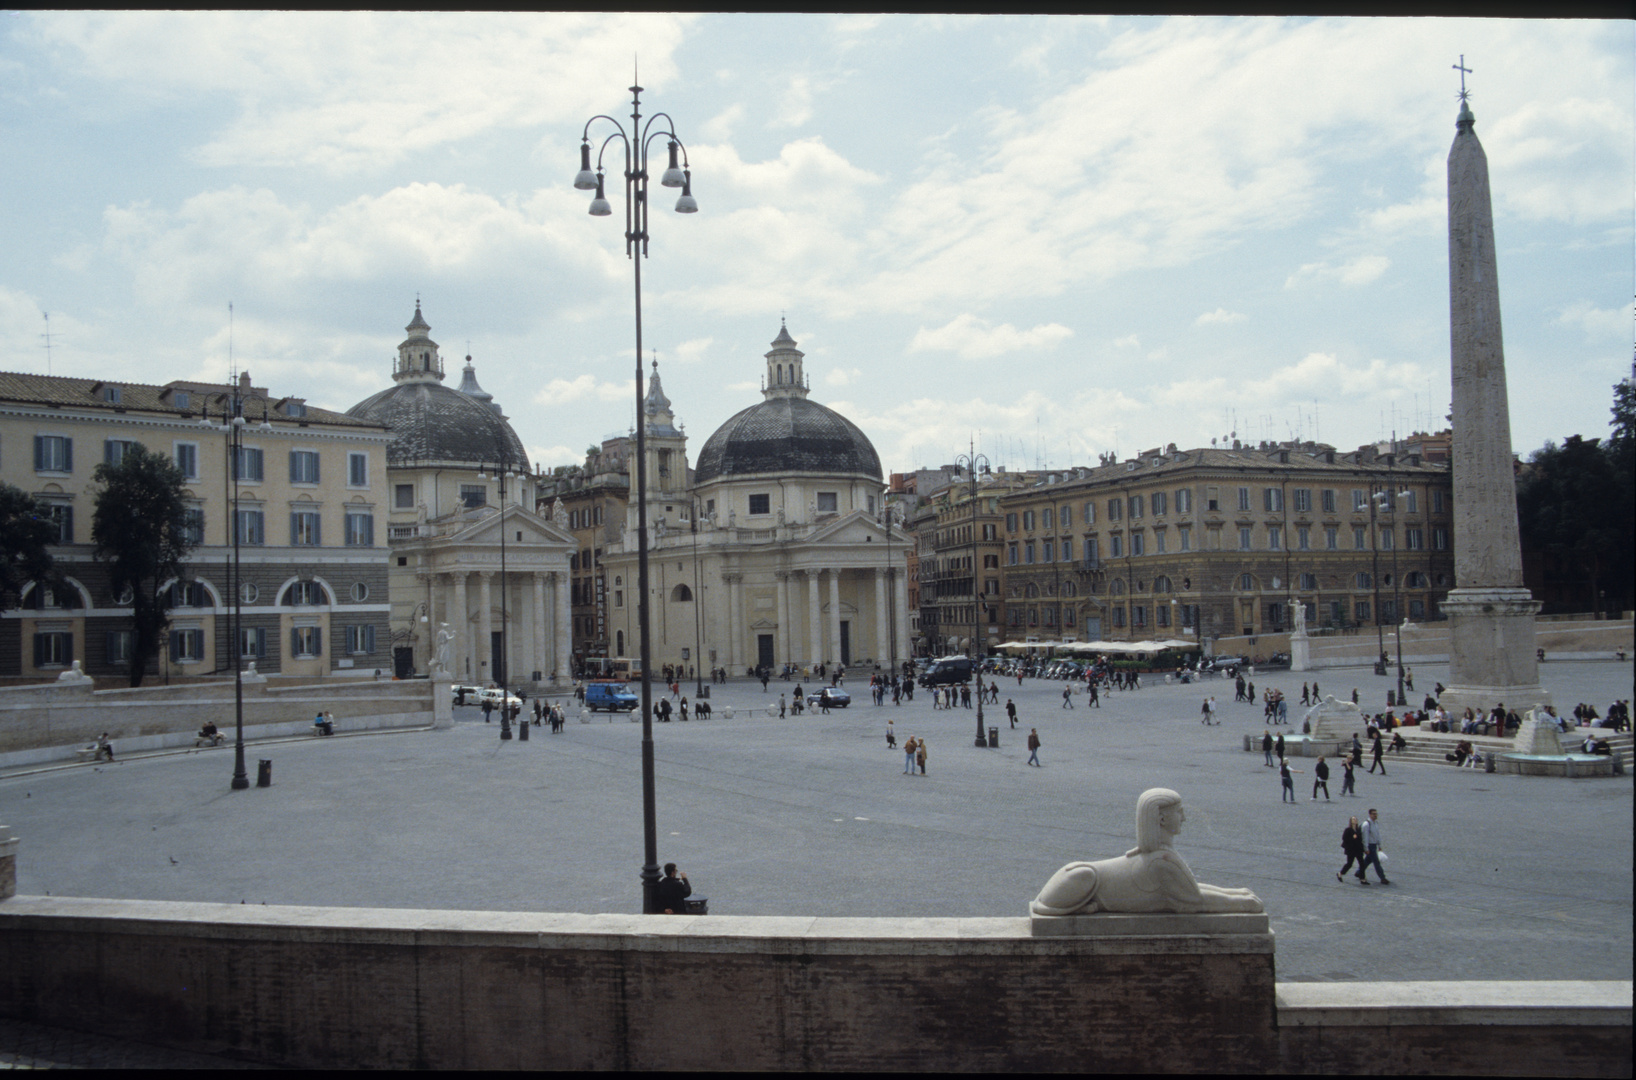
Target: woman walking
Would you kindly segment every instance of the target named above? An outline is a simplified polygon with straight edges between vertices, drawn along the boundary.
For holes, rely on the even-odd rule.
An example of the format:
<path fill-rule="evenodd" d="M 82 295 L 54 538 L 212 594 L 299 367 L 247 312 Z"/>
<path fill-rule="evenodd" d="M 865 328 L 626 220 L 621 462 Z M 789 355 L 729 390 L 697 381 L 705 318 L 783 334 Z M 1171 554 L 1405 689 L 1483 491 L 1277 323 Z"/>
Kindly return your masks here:
<path fill-rule="evenodd" d="M 1346 862 L 1336 876 L 1338 882 L 1344 883 L 1344 875 L 1357 863 L 1360 869 L 1366 853 L 1359 819 L 1354 816 L 1349 819 L 1349 823 L 1342 833 L 1341 842 L 1343 853 L 1346 857 Z"/>

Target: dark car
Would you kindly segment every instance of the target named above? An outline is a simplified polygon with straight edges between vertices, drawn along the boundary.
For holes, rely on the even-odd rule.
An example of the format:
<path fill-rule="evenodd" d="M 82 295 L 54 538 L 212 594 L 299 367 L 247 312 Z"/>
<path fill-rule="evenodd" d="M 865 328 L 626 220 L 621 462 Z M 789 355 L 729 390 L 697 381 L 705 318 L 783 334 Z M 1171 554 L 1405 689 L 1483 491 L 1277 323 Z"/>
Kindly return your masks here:
<path fill-rule="evenodd" d="M 851 703 L 850 695 L 844 690 L 837 688 L 825 688 L 819 691 L 810 692 L 807 696 L 806 702 L 810 707 L 819 708 L 823 707 L 826 701 L 829 708 L 845 708 Z"/>
<path fill-rule="evenodd" d="M 922 687 L 933 687 L 950 684 L 965 683 L 972 681 L 976 663 L 971 658 L 962 656 L 951 656 L 937 659 L 921 676 L 919 682 Z"/>

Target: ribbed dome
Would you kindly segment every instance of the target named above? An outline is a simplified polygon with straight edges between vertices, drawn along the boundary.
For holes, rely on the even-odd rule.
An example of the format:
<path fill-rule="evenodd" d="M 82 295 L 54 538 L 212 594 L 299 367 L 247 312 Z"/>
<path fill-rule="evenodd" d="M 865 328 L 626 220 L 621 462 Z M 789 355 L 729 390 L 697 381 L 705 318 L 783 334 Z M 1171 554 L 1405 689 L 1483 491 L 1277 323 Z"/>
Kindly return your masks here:
<path fill-rule="evenodd" d="M 381 423 L 389 428 L 393 437 L 388 449 L 388 464 L 395 466 L 434 462 L 495 463 L 503 459 L 525 467 L 529 459 L 518 437 L 503 417 L 486 402 L 435 382 L 403 382 L 374 395 L 349 409 L 348 415 Z"/>
<path fill-rule="evenodd" d="M 695 483 L 700 484 L 727 477 L 768 473 L 791 473 L 862 476 L 879 481 L 883 477 L 878 453 L 860 429 L 843 416 L 804 397 L 773 397 L 736 414 L 721 426 L 703 446 L 695 463 Z"/>

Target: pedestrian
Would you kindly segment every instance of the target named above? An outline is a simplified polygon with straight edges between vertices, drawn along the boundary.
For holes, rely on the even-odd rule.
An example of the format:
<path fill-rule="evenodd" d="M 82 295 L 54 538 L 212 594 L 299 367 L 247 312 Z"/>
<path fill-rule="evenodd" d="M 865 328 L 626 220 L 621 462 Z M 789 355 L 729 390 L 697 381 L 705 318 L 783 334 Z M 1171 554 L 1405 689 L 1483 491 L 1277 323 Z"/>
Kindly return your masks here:
<path fill-rule="evenodd" d="M 903 773 L 907 775 L 912 775 L 916 758 L 917 741 L 916 737 L 912 736 L 904 743 L 904 749 L 906 757 Z"/>
<path fill-rule="evenodd" d="M 1359 692 L 1357 688 L 1353 688 L 1351 695 L 1351 700 L 1354 705 L 1359 704 Z"/>
<path fill-rule="evenodd" d="M 1256 700 L 1255 695 L 1255 686 L 1253 682 L 1249 682 L 1247 692 L 1246 701 L 1253 704 Z"/>
<path fill-rule="evenodd" d="M 1010 723 L 1011 729 L 1015 729 L 1017 725 L 1017 711 L 1013 699 L 1008 699 L 1006 705 L 1006 710 Z"/>
<path fill-rule="evenodd" d="M 1037 767 L 1041 767 L 1038 757 L 1038 752 L 1041 745 L 1041 741 L 1038 736 L 1036 729 L 1031 728 L 1027 741 L 1027 746 L 1030 751 L 1030 755 L 1027 764 Z"/>
<path fill-rule="evenodd" d="M 1282 760 L 1285 756 L 1285 736 L 1281 733 L 1276 737 L 1274 753 L 1276 759 Z"/>
<path fill-rule="evenodd" d="M 1320 757 L 1315 766 L 1315 778 L 1312 799 L 1316 800 L 1319 787 L 1323 789 L 1325 801 L 1330 801 L 1330 794 L 1327 784 L 1330 774 L 1329 766 L 1324 758 Z"/>
<path fill-rule="evenodd" d="M 926 739 L 922 736 L 919 740 L 915 758 L 921 775 L 925 775 L 926 771 L 927 749 Z"/>
<path fill-rule="evenodd" d="M 1072 684 L 1070 683 L 1064 686 L 1063 695 L 1063 703 L 1062 708 L 1067 709 L 1071 709 L 1074 707 L 1072 703 Z"/>
<path fill-rule="evenodd" d="M 1378 765 L 1382 776 L 1387 775 L 1383 759 L 1383 745 L 1380 733 L 1377 728 L 1372 741 L 1372 761 L 1368 771 L 1373 774 Z"/>
<path fill-rule="evenodd" d="M 1309 699 L 1309 691 L 1308 686 L 1304 681 L 1303 683 L 1300 700 L 1301 705 L 1306 706 L 1310 704 Z"/>
<path fill-rule="evenodd" d="M 1361 868 L 1366 852 L 1359 819 L 1353 815 L 1343 831 L 1341 841 L 1343 853 L 1346 857 L 1344 865 L 1336 875 L 1338 882 L 1344 882 L 1344 876 L 1352 868 L 1355 863 Z"/>
<path fill-rule="evenodd" d="M 1201 724 L 1208 725 L 1210 722 L 1210 699 L 1206 695 L 1201 705 Z"/>
<path fill-rule="evenodd" d="M 1350 758 L 1342 757 L 1341 762 L 1343 773 L 1343 780 L 1341 794 L 1356 796 L 1355 787 L 1355 773 L 1356 763 Z"/>
<path fill-rule="evenodd" d="M 1264 735 L 1261 746 L 1264 756 L 1265 767 L 1274 767 L 1273 754 L 1274 742 L 1269 729 L 1264 729 Z"/>
<path fill-rule="evenodd" d="M 1359 882 L 1366 884 L 1365 869 L 1372 864 L 1381 884 L 1391 884 L 1384 874 L 1380 860 L 1382 855 L 1381 848 L 1382 842 L 1377 809 L 1371 808 L 1368 812 L 1367 819 L 1362 823 L 1361 832 L 1366 852 L 1364 859 L 1358 868 L 1356 875 Z"/>
<path fill-rule="evenodd" d="M 485 698 L 482 702 L 482 709 L 485 720 L 485 724 L 491 722 L 491 716 L 493 709 L 493 704 L 492 700 Z"/>
<path fill-rule="evenodd" d="M 1219 719 L 1217 719 L 1217 706 L 1215 698 L 1212 694 L 1207 701 L 1209 723 L 1219 726 Z"/>
<path fill-rule="evenodd" d="M 896 748 L 895 734 L 892 720 L 889 718 L 886 730 L 886 743 L 889 748 Z"/>
<path fill-rule="evenodd" d="M 1292 770 L 1287 759 L 1280 759 L 1279 773 L 1281 781 L 1281 801 L 1286 800 L 1292 804 L 1296 801 L 1294 793 L 1292 773 L 1298 770 Z"/>
<path fill-rule="evenodd" d="M 1088 683 L 1089 706 L 1100 708 L 1100 697 L 1097 683 L 1093 677 Z"/>
<path fill-rule="evenodd" d="M 110 763 L 114 762 L 114 754 L 108 732 L 103 732 L 96 740 L 93 760 L 99 760 L 104 759 Z"/>
<path fill-rule="evenodd" d="M 971 689 L 969 684 L 962 684 L 960 688 L 960 696 L 963 707 L 967 709 L 971 709 Z"/>
<path fill-rule="evenodd" d="M 1311 703 L 1316 704 L 1321 700 L 1318 683 L 1315 680 L 1312 684 L 1311 693 Z"/>
<path fill-rule="evenodd" d="M 665 875 L 655 887 L 655 895 L 658 908 L 665 914 L 686 914 L 686 900 L 691 894 L 692 890 L 685 873 L 679 873 L 675 863 L 666 863 L 664 869 Z"/>
<path fill-rule="evenodd" d="M 781 692 L 779 700 L 779 718 L 785 718 L 786 714 L 786 695 Z M 684 713 L 683 720 L 686 718 Z"/>
<path fill-rule="evenodd" d="M 1407 668 L 1405 671 L 1405 681 L 1406 689 L 1411 692 L 1414 690 L 1414 686 L 1412 668 Z"/>

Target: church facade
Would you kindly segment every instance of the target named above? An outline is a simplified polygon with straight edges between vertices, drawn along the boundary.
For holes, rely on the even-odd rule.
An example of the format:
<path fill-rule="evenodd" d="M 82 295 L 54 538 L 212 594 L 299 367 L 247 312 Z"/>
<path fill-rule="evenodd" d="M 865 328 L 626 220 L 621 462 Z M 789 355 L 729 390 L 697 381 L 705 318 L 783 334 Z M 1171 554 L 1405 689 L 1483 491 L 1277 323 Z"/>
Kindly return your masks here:
<path fill-rule="evenodd" d="M 544 688 L 570 678 L 569 558 L 578 545 L 564 524 L 534 512 L 538 481 L 521 443 L 497 403 L 480 387 L 469 355 L 459 389 L 443 386 L 444 366 L 418 304 L 394 363 L 393 386 L 355 405 L 347 415 L 384 424 L 392 434 L 387 452 L 390 613 L 394 672 L 401 677 L 428 673 L 442 624 L 451 632 L 451 672 L 456 682 Z"/>
<path fill-rule="evenodd" d="M 810 399 L 803 356 L 783 327 L 765 357 L 764 400 L 734 415 L 704 443 L 689 481 L 686 442 L 655 370 L 644 404 L 650 563 L 651 663 L 701 671 L 719 667 L 739 675 L 752 668 L 894 665 L 910 654 L 906 559 L 910 543 L 899 522 L 888 528 L 881 462 L 869 439 L 850 420 Z M 627 658 L 639 655 L 637 592 L 637 507 L 632 499 L 623 538 L 606 554 L 612 651 Z"/>

